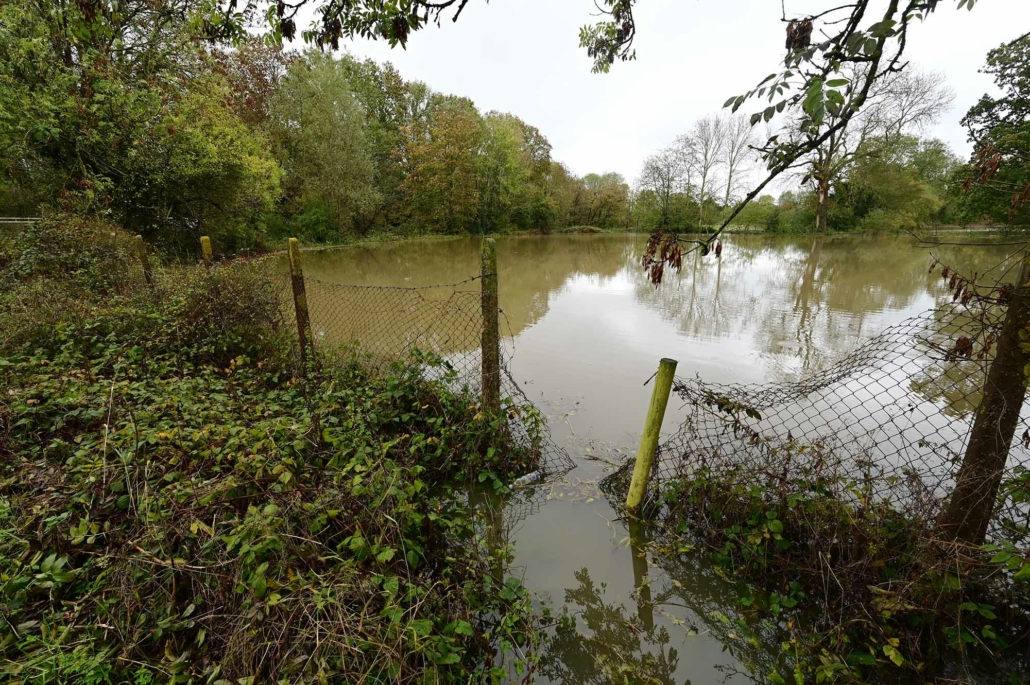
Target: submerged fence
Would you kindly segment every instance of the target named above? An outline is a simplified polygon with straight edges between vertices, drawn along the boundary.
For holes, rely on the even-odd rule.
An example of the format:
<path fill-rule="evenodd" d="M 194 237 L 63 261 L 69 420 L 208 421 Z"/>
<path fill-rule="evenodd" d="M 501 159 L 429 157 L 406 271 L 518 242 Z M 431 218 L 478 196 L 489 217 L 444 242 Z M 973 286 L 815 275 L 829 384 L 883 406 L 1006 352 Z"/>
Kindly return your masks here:
<path fill-rule="evenodd" d="M 613 504 L 621 507 L 629 491 L 628 510 L 642 509 L 647 518 L 661 520 L 670 512 L 666 496 L 679 484 L 701 477 L 732 486 L 773 488 L 803 481 L 838 490 L 833 495 L 861 506 L 885 503 L 930 526 L 960 512 L 946 512 L 970 452 L 970 440 L 994 440 L 1001 459 L 974 476 L 983 482 L 978 494 L 998 495 L 987 506 L 991 537 L 1025 540 L 1030 527 L 1030 409 L 1025 399 L 1026 353 L 1017 350 L 1029 342 L 1019 337 L 1026 324 L 1011 321 L 1016 296 L 1030 294 L 1008 285 L 981 291 L 974 281 L 943 272 L 955 295 L 954 300 L 884 331 L 829 368 L 797 382 L 758 385 L 710 384 L 699 378 L 676 377 L 671 383 L 674 406 L 687 414 L 673 435 L 649 451 L 643 444 L 637 462 L 625 464 L 601 485 Z M 1017 423 L 1014 431 L 1005 435 L 1001 411 Z M 998 349 L 1006 337 L 1015 357 Z M 1009 396 L 999 396 L 998 386 L 1011 385 Z M 632 482 L 640 490 L 634 500 L 630 473 L 637 466 Z M 960 504 L 971 510 L 981 503 L 971 501 Z M 1030 271 L 1024 261 L 1022 281 Z"/>

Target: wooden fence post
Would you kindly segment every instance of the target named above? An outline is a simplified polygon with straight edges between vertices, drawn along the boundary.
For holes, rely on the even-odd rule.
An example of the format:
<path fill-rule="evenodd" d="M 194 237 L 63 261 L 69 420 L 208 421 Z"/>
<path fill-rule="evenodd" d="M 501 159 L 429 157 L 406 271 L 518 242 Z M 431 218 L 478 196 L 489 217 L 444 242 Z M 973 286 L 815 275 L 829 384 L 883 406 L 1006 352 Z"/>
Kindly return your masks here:
<path fill-rule="evenodd" d="M 485 409 L 496 410 L 500 409 L 500 368 L 498 284 L 496 246 L 494 239 L 486 238 L 483 242 L 481 256 L 482 293 L 481 302 L 483 323 L 481 344 L 482 354 L 482 401 Z"/>
<path fill-rule="evenodd" d="M 947 537 L 974 545 L 983 544 L 991 519 L 1028 385 L 1026 370 L 1030 362 L 1030 353 L 1023 346 L 1022 334 L 1030 329 L 1030 249 L 1024 255 L 1018 280 L 1012 294 L 997 345 L 995 357 L 988 372 L 982 399 L 977 410 L 964 457 L 956 479 L 956 484 L 938 525 L 939 530 Z"/>
<path fill-rule="evenodd" d="M 300 347 L 300 353 L 302 368 L 306 370 L 307 355 L 308 347 L 312 345 L 310 322 L 301 258 L 301 253 L 299 242 L 296 238 L 289 238 L 288 243 L 289 262 L 293 295 L 294 300 Z"/>
<path fill-rule="evenodd" d="M 662 424 L 678 362 L 664 357 L 660 362 L 659 368 L 655 378 L 655 383 L 647 414 L 626 503 L 627 509 L 632 512 L 639 508 L 645 494 L 658 444 Z"/>
<path fill-rule="evenodd" d="M 211 268 L 213 256 L 211 241 L 209 236 L 201 236 L 200 241 L 202 250 L 203 260 L 206 267 Z"/>
<path fill-rule="evenodd" d="M 141 235 L 136 235 L 134 239 L 137 255 L 141 265 L 144 275 L 146 281 L 149 286 L 154 286 L 154 280 L 144 240 Z"/>

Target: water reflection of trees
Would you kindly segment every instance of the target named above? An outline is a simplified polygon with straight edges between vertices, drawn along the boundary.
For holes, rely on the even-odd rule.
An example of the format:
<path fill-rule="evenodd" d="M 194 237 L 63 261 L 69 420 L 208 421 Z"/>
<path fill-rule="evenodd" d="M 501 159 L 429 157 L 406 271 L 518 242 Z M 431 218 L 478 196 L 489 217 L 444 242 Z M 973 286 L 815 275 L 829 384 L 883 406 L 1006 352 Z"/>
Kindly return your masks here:
<path fill-rule="evenodd" d="M 792 239 L 767 236 L 733 236 L 727 239 L 721 257 L 689 258 L 679 276 L 666 276 L 666 282 L 657 290 L 641 277 L 636 290 L 638 300 L 675 323 L 682 333 L 702 339 L 749 335 L 757 352 L 793 360 L 794 371 L 810 371 L 825 367 L 886 323 L 880 313 L 914 308 L 922 297 L 928 306 L 947 289 L 937 274 L 928 274 L 929 256 L 908 237 L 806 236 Z M 1004 248 L 978 248 L 945 247 L 940 254 L 969 273 L 985 271 L 1007 254 Z"/>
<path fill-rule="evenodd" d="M 675 685 L 674 676 L 679 664 L 678 651 L 669 646 L 671 638 L 666 627 L 645 628 L 628 615 L 623 605 L 605 601 L 605 584 L 598 586 L 593 581 L 587 568 L 574 573 L 579 586 L 565 590 L 565 607 L 541 659 L 540 672 L 552 682 L 568 685 L 607 685 L 611 683 Z M 580 621 L 587 631 L 581 630 Z"/>
<path fill-rule="evenodd" d="M 612 278 L 624 268 L 635 239 L 625 236 L 518 236 L 498 239 L 499 298 L 506 320 L 504 333 L 517 335 L 546 315 L 551 295 L 559 291 L 574 275 L 581 274 Z M 418 240 L 311 252 L 305 254 L 305 274 L 316 280 L 354 285 L 369 285 L 393 287 L 420 287 L 458 282 L 479 275 L 479 238 L 457 238 L 444 240 Z M 461 289 L 478 290 L 479 281 L 464 284 Z M 435 297 L 446 297 L 448 292 L 441 290 Z"/>
<path fill-rule="evenodd" d="M 635 299 L 675 325 L 682 334 L 708 340 L 732 337 L 750 337 L 753 350 L 780 360 L 794 373 L 820 369 L 890 322 L 882 313 L 915 308 L 948 291 L 937 273 L 928 273 L 929 257 L 911 238 L 896 236 L 875 237 L 827 236 L 786 237 L 741 235 L 728 237 L 721 257 L 689 257 L 680 274 L 668 274 L 660 289 L 648 284 L 638 264 L 645 240 L 644 236 L 527 236 L 499 238 L 500 303 L 506 317 L 505 332 L 517 335 L 547 315 L 551 301 L 578 275 L 628 279 L 635 285 Z M 410 241 L 314 252 L 305 255 L 306 274 L 316 279 L 351 284 L 411 287 L 451 283 L 479 274 L 478 237 L 447 240 Z M 940 247 L 934 254 L 967 273 L 984 273 L 1007 254 L 1006 248 Z M 478 280 L 461 287 L 477 291 Z M 444 290 L 426 296 L 447 296 Z"/>
<path fill-rule="evenodd" d="M 554 632 L 542 654 L 540 671 L 550 682 L 579 685 L 617 682 L 675 684 L 686 672 L 698 674 L 698 663 L 684 663 L 681 670 L 680 653 L 672 646 L 686 640 L 710 639 L 719 643 L 730 658 L 710 666 L 715 671 L 721 671 L 726 678 L 733 676 L 763 683 L 769 674 L 781 667 L 777 647 L 787 634 L 770 621 L 755 621 L 736 609 L 739 597 L 732 584 L 718 575 L 710 557 L 705 552 L 681 547 L 675 539 L 665 538 L 657 552 L 651 556 L 645 532 L 639 529 L 631 534 L 632 543 L 627 553 L 633 556 L 637 606 L 635 611 L 605 597 L 606 586 L 595 584 L 586 568 L 575 573 L 577 585 L 566 590 L 565 601 Z M 712 673 L 703 682 L 715 682 L 716 674 Z M 656 564 L 648 574 L 648 563 Z"/>

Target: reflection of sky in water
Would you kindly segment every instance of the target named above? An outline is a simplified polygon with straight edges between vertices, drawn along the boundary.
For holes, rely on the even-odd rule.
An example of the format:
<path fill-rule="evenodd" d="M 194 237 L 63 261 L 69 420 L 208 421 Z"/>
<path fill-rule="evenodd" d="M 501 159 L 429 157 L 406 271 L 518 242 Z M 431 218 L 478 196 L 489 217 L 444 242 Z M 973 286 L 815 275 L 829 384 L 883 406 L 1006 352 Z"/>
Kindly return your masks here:
<path fill-rule="evenodd" d="M 654 373 L 661 356 L 679 360 L 678 374 L 718 383 L 790 380 L 828 366 L 870 337 L 933 306 L 947 290 L 939 276 L 927 274 L 930 258 L 905 238 L 781 238 L 738 236 L 727 238 L 721 259 L 688 260 L 680 274 L 669 272 L 659 289 L 647 283 L 639 266 L 644 237 L 610 236 L 501 238 L 498 242 L 502 331 L 514 333 L 512 372 L 527 394 L 548 415 L 555 440 L 566 447 L 580 466 L 569 475 L 572 486 L 555 488 L 550 502 L 516 527 L 516 554 L 529 587 L 560 607 L 568 589 L 580 586 L 575 574 L 586 567 L 594 583 L 607 583 L 606 600 L 632 611 L 633 568 L 623 528 L 592 482 L 606 472 L 603 464 L 585 458 L 589 451 L 606 454 L 606 447 L 634 453 L 652 388 L 643 384 Z M 323 254 L 310 261 L 315 277 L 339 282 L 384 285 L 451 283 L 477 271 L 477 244 L 473 239 L 389 245 Z M 683 628 L 657 615 L 656 624 L 666 627 L 679 654 L 676 681 L 712 682 L 724 676 L 713 669 L 735 661 L 712 635 L 686 638 Z M 707 608 L 724 606 L 727 594 L 701 563 L 677 576 L 686 597 L 678 615 L 705 628 Z M 976 249 L 952 252 L 953 262 L 973 272 L 997 261 L 1003 251 Z M 675 429 L 683 413 L 673 397 L 663 427 L 667 433 Z M 671 585 L 661 572 L 651 568 L 655 593 Z"/>

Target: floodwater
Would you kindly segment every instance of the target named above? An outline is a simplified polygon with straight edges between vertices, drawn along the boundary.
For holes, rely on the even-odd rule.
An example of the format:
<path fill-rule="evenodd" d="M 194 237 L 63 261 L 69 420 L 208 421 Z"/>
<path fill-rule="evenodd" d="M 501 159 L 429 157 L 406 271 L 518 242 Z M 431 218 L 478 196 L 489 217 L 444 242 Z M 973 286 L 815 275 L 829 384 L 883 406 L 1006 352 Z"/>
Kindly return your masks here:
<path fill-rule="evenodd" d="M 932 252 L 909 237 L 779 237 L 751 235 L 726 236 L 721 257 L 687 258 L 681 273 L 668 272 L 660 288 L 649 284 L 639 266 L 646 237 L 629 235 L 509 236 L 497 239 L 501 327 L 515 380 L 546 415 L 555 441 L 569 451 L 577 466 L 561 483 L 545 487 L 537 509 L 512 521 L 517 568 L 527 586 L 557 613 L 577 617 L 576 629 L 560 629 L 542 659 L 536 682 L 573 683 L 622 682 L 621 667 L 633 668 L 628 682 L 751 682 L 768 674 L 770 654 L 736 635 L 727 620 L 734 615 L 731 591 L 700 557 L 686 555 L 664 568 L 650 567 L 633 549 L 628 532 L 597 488 L 597 481 L 612 469 L 608 464 L 635 452 L 652 388 L 645 386 L 663 356 L 679 360 L 678 374 L 720 383 L 793 380 L 826 367 L 885 328 L 923 312 L 950 294 L 938 273 L 928 274 Z M 469 239 L 404 242 L 306 253 L 305 273 L 318 280 L 348 284 L 409 287 L 453 283 L 479 273 L 479 240 Z M 932 253 L 966 272 L 985 273 L 1016 247 L 935 247 Z M 659 609 L 637 608 L 635 590 L 643 579 Z M 672 432 L 684 415 L 674 396 L 663 429 Z"/>

